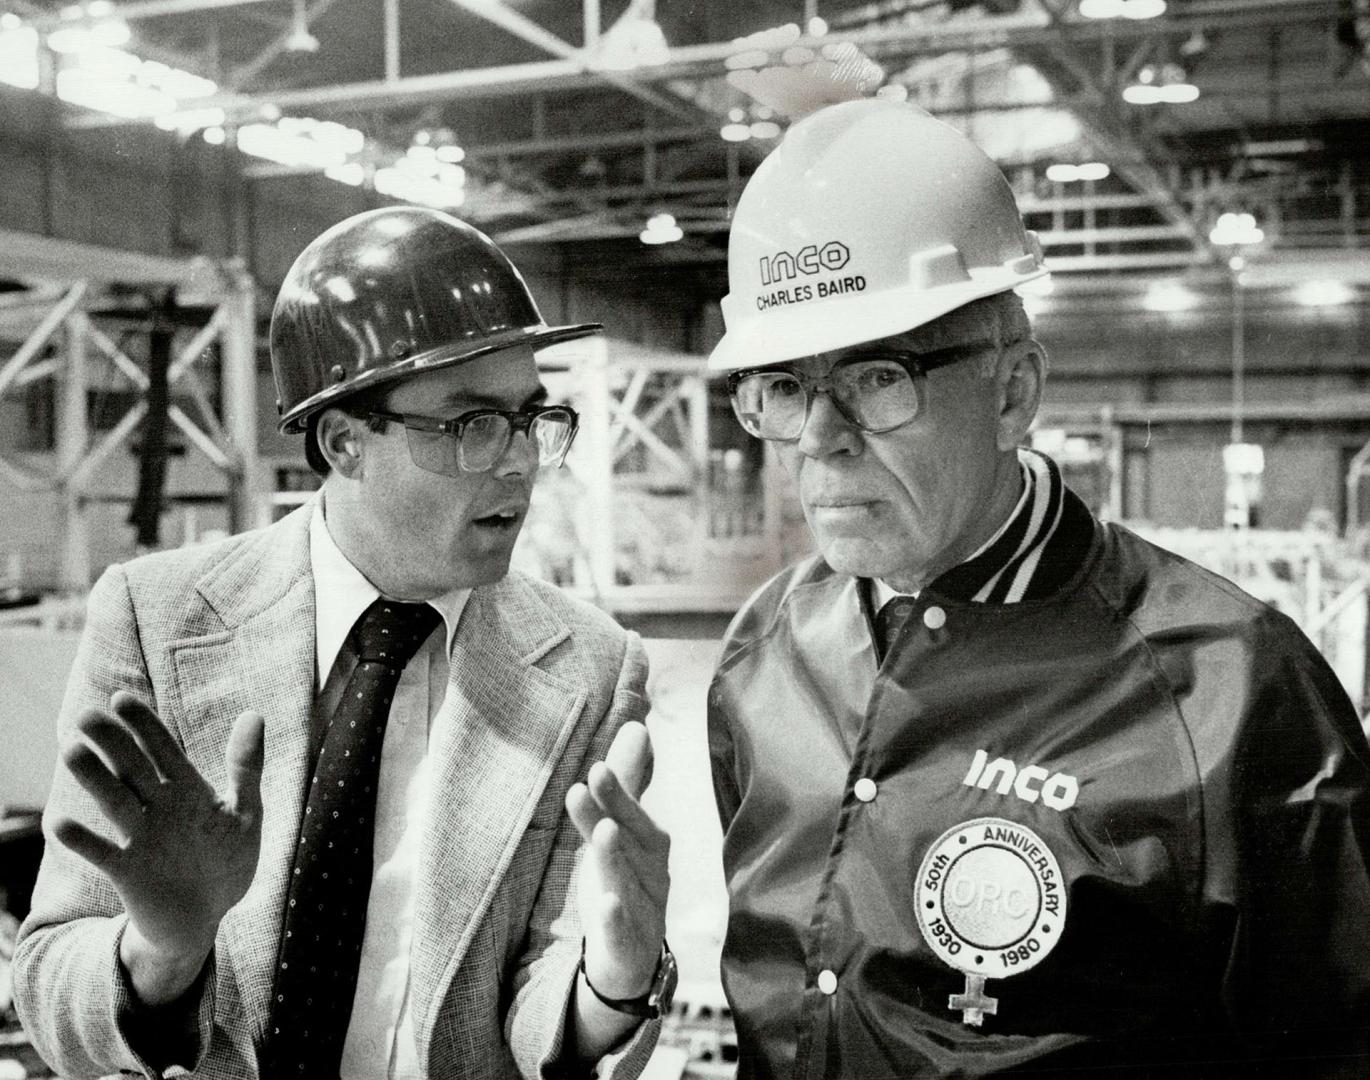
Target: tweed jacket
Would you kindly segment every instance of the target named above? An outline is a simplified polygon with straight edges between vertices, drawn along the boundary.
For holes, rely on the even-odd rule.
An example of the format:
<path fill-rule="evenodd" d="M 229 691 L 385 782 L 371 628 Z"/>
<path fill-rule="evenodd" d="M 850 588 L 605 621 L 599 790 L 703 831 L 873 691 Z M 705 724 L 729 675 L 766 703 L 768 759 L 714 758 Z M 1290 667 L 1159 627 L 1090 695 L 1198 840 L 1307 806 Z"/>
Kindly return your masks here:
<path fill-rule="evenodd" d="M 531 579 L 514 575 L 472 591 L 455 636 L 448 689 L 429 736 L 438 796 L 421 843 L 411 968 L 415 1033 L 424 1077 L 484 1080 L 555 1075 L 579 956 L 580 932 L 573 885 L 582 845 L 562 806 L 565 793 L 600 758 L 623 722 L 644 717 L 646 660 L 640 641 L 597 611 Z M 255 1049 L 265 1030 L 284 897 L 310 770 L 308 735 L 315 683 L 315 602 L 306 533 L 312 502 L 270 527 L 207 546 L 151 555 L 107 570 L 90 594 L 86 627 L 58 721 L 65 738 L 82 709 L 106 706 L 113 691 L 126 688 L 152 705 L 208 782 L 224 790 L 226 738 L 237 715 L 251 707 L 267 718 L 261 854 L 253 884 L 220 925 L 198 1007 L 199 1058 L 181 1064 L 208 1080 L 258 1076 Z M 68 1080 L 120 1072 L 159 1075 L 127 1038 L 132 1000 L 117 954 L 126 916 L 107 878 L 51 838 L 52 821 L 68 815 L 101 829 L 93 802 L 60 765 L 45 814 L 46 852 L 14 960 L 16 1000 L 23 1021 L 43 1057 Z M 598 1075 L 622 1080 L 638 1075 L 651 1051 L 659 1024 L 644 1023 L 619 1051 L 599 1063 Z"/>

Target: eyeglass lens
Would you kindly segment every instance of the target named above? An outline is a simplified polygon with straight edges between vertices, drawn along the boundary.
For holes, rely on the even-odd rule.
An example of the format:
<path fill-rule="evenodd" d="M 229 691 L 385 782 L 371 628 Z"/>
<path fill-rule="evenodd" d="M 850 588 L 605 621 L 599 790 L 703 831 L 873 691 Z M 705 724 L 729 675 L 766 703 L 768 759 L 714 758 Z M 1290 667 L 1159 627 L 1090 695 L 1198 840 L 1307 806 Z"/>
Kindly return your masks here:
<path fill-rule="evenodd" d="M 902 364 L 892 359 L 867 359 L 837 365 L 824 380 L 808 380 L 786 371 L 755 372 L 740 379 L 733 392 L 734 408 L 743 427 L 752 435 L 768 439 L 793 440 L 801 435 L 815 388 L 826 389 L 844 414 L 866 432 L 885 432 L 915 419 L 920 409 L 920 396 L 914 379 Z"/>
<path fill-rule="evenodd" d="M 406 428 L 411 459 L 420 469 L 445 475 L 458 475 L 463 472 L 484 472 L 495 466 L 509 445 L 513 428 L 508 418 L 495 412 L 475 417 L 466 423 L 459 439 L 443 432 L 434 432 Z M 528 436 L 538 449 L 539 465 L 560 466 L 576 431 L 574 415 L 570 410 L 553 408 L 542 412 L 532 419 L 528 427 Z"/>

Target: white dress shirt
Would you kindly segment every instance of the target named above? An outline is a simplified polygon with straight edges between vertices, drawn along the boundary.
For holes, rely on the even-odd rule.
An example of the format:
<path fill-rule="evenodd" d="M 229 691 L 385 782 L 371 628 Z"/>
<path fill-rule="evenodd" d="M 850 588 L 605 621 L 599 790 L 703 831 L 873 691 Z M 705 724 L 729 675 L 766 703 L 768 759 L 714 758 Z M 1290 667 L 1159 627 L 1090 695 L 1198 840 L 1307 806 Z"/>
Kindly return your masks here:
<path fill-rule="evenodd" d="M 430 774 L 428 752 L 430 727 L 445 697 L 453 638 L 470 589 L 458 589 L 428 601 L 442 615 L 442 622 L 402 672 L 391 706 L 382 748 L 375 820 L 373 872 L 357 987 L 341 1064 L 341 1080 L 417 1080 L 420 1072 L 411 1012 L 410 960 L 420 837 L 428 815 Z M 346 641 L 358 617 L 381 594 L 339 550 L 329 533 L 321 500 L 309 524 L 310 554 L 316 601 L 316 719 L 330 717 L 358 659 Z"/>

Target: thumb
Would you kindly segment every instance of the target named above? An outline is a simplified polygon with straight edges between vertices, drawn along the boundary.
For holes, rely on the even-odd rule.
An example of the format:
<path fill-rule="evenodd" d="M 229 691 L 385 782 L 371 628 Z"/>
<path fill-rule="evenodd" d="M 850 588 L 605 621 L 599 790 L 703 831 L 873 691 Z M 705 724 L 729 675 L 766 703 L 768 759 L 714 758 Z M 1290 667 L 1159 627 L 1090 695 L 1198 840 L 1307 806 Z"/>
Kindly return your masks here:
<path fill-rule="evenodd" d="M 650 737 L 646 727 L 642 722 L 633 721 L 623 725 L 617 734 L 605 758 L 605 764 L 612 770 L 627 793 L 634 799 L 639 799 L 651 780 L 653 761 L 653 754 Z"/>
<path fill-rule="evenodd" d="M 260 819 L 262 808 L 260 785 L 264 759 L 265 723 L 260 713 L 250 710 L 241 714 L 235 722 L 226 749 L 227 782 L 226 801 L 235 813 L 255 821 Z"/>

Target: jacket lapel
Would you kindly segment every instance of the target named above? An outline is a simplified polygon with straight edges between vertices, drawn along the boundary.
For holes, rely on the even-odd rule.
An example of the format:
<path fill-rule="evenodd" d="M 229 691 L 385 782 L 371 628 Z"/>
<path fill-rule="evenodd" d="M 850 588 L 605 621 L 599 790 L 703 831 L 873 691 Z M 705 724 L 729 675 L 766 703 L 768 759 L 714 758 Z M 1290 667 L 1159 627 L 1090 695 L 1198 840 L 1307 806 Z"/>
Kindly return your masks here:
<path fill-rule="evenodd" d="M 235 718 L 248 708 L 261 712 L 267 724 L 262 796 L 265 810 L 257 875 L 246 897 L 224 918 L 218 945 L 230 955 L 238 988 L 254 1034 L 265 1029 L 277 940 L 262 927 L 278 927 L 307 784 L 309 731 L 315 680 L 315 604 L 308 545 L 308 524 L 312 501 L 257 536 L 205 575 L 196 586 L 207 605 L 218 615 L 222 629 L 170 645 L 183 736 L 189 756 L 220 791 L 225 783 L 224 749 Z"/>
<path fill-rule="evenodd" d="M 421 848 L 411 975 L 418 1046 L 428 1045 L 435 1010 L 468 952 L 474 934 L 508 868 L 540 797 L 584 706 L 586 692 L 537 667 L 537 661 L 569 636 L 569 631 L 526 583 L 514 576 L 472 592 L 454 640 L 448 689 L 431 735 L 432 803 Z"/>

